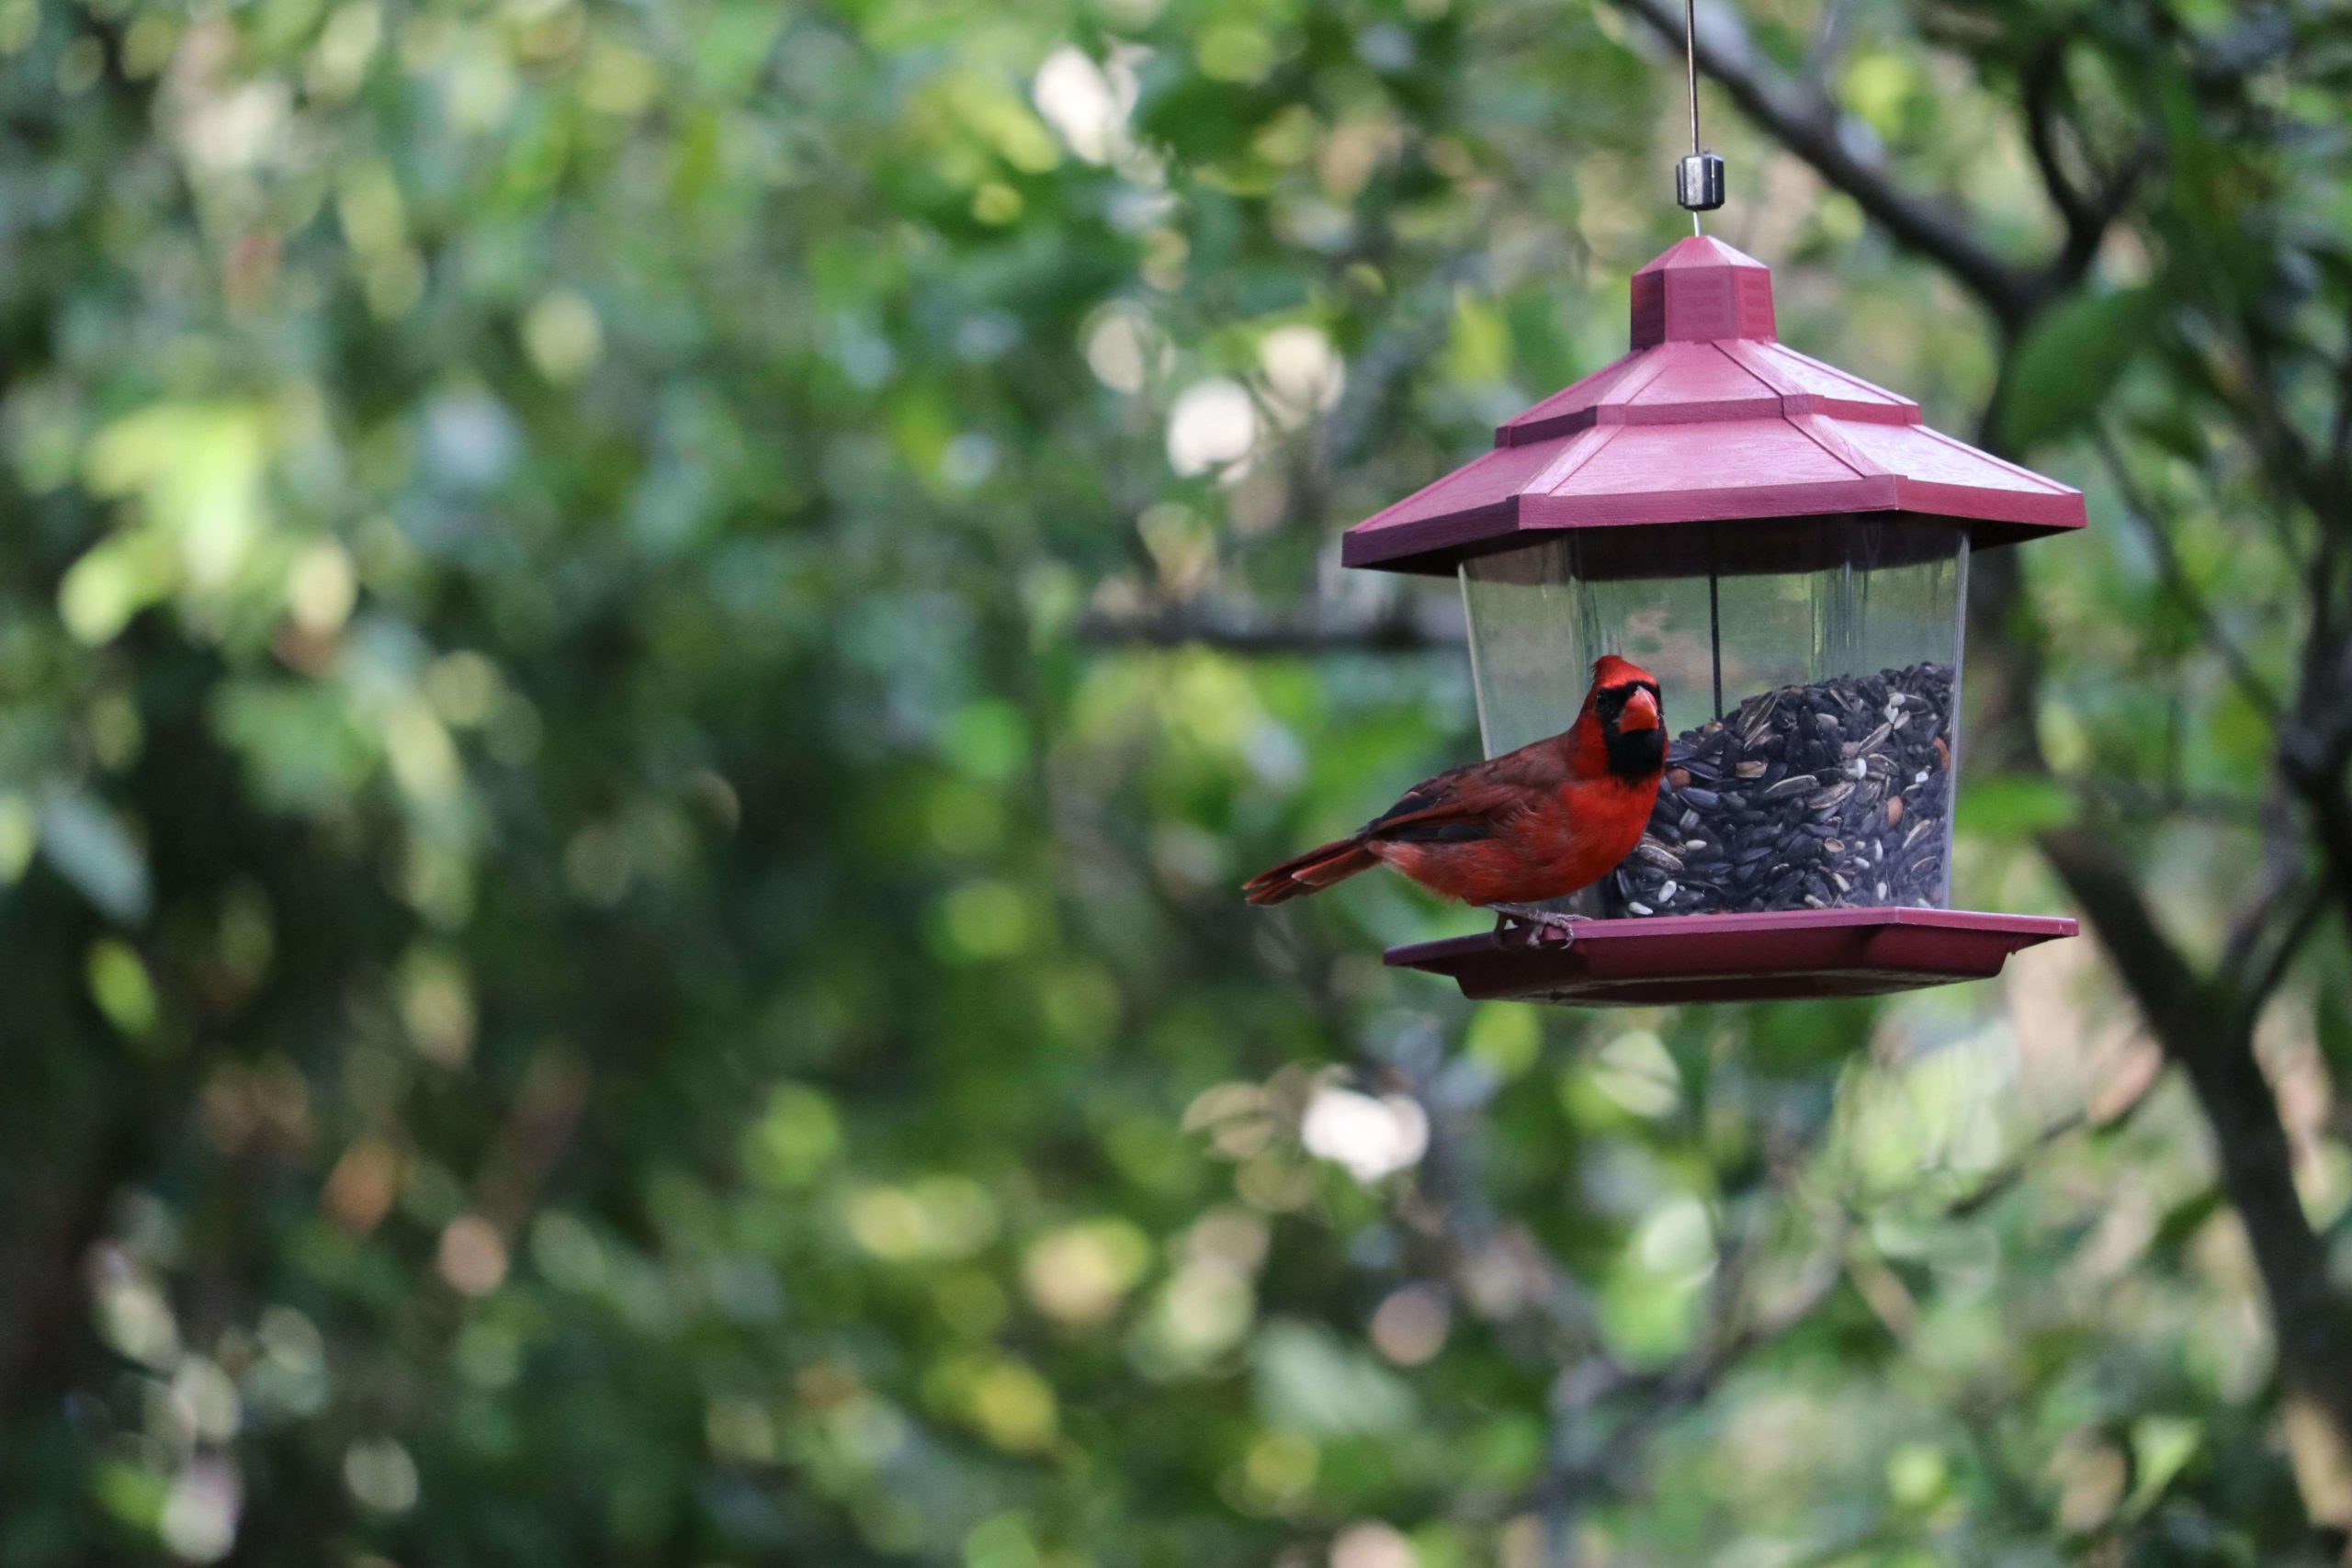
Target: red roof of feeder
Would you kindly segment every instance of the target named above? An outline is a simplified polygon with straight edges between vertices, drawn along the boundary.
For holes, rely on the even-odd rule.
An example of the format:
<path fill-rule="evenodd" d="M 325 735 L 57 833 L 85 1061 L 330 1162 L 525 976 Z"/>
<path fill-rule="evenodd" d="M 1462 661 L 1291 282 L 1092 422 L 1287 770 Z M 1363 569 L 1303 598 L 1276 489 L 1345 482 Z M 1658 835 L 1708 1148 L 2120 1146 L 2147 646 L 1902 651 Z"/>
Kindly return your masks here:
<path fill-rule="evenodd" d="M 1980 547 L 2080 526 L 2086 521 L 2081 492 L 1924 426 L 1917 403 L 1788 348 L 1777 340 L 1769 268 L 1717 239 L 1683 239 L 1632 277 L 1632 353 L 1500 425 L 1495 449 L 1348 531 L 1342 551 L 1345 565 L 1449 573 L 1459 559 L 1544 530 L 1846 513 L 1905 513 L 1961 521 Z"/>

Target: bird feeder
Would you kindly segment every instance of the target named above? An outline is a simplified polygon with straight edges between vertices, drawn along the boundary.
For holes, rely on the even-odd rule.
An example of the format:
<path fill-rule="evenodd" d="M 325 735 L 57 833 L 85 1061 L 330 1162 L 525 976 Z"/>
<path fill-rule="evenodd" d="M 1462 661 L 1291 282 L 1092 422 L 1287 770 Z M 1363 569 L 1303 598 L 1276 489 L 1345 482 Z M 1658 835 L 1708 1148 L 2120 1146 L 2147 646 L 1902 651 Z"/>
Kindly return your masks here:
<path fill-rule="evenodd" d="M 1388 963 L 1452 976 L 1469 997 L 1600 1005 L 1866 995 L 1989 976 L 2018 949 L 2075 932 L 2073 919 L 1978 913 L 1951 908 L 1951 834 L 1958 780 L 1965 584 L 1972 554 L 2084 525 L 2081 493 L 1926 427 L 1917 404 L 1780 344 L 1769 269 L 1716 239 L 1684 239 L 1633 276 L 1631 353 L 1503 423 L 1490 452 L 1348 531 L 1346 566 L 1459 578 L 1484 744 L 1490 757 L 1568 727 L 1600 654 L 1624 655 L 1659 677 L 1670 739 L 1668 772 L 1642 843 L 1616 871 L 1562 908 L 1589 918 L 1563 946 L 1517 929 L 1391 950 Z"/>

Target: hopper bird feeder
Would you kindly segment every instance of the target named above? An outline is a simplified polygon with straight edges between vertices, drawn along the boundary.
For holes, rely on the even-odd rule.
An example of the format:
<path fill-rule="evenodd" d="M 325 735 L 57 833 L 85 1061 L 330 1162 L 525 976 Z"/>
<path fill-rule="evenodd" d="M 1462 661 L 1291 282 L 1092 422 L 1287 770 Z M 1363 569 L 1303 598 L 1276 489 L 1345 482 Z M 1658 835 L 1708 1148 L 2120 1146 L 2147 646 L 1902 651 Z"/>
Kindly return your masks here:
<path fill-rule="evenodd" d="M 1503 423 L 1491 451 L 1347 532 L 1347 566 L 1460 579 L 1484 745 L 1490 757 L 1567 727 L 1597 656 L 1623 654 L 1660 678 L 1669 734 L 1668 770 L 1642 843 L 1616 871 L 1561 907 L 1589 918 L 1563 946 L 1512 930 L 1390 950 L 1388 963 L 1453 976 L 1469 997 L 1603 1005 L 1868 995 L 1994 976 L 2012 951 L 2075 932 L 2073 919 L 1977 913 L 1950 908 L 1951 834 L 1958 773 L 1964 589 L 1971 554 L 2083 525 L 2081 493 L 1926 427 L 1917 404 L 1780 344 L 1769 270 L 1721 241 L 1694 234 L 1633 276 L 1631 353 Z M 1693 185 L 1720 202 L 1720 170 L 1682 177 L 1688 207 Z"/>

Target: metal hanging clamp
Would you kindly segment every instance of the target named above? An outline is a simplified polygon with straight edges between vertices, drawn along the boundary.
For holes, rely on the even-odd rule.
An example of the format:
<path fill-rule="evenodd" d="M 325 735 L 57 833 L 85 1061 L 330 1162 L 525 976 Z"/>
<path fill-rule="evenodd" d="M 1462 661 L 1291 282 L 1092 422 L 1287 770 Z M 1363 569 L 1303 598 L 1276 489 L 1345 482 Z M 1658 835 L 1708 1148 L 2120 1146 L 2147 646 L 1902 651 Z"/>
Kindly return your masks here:
<path fill-rule="evenodd" d="M 1678 205 L 1691 213 L 1694 236 L 1702 232 L 1698 213 L 1718 209 L 1725 203 L 1725 171 L 1723 158 L 1703 147 L 1701 134 L 1696 34 L 1695 0 L 1684 0 L 1686 76 L 1690 152 L 1675 165 Z"/>
<path fill-rule="evenodd" d="M 1693 212 L 1709 211 L 1723 208 L 1725 197 L 1725 167 L 1724 160 L 1711 150 L 1692 152 L 1678 161 L 1676 167 L 1677 199 L 1679 206 Z"/>

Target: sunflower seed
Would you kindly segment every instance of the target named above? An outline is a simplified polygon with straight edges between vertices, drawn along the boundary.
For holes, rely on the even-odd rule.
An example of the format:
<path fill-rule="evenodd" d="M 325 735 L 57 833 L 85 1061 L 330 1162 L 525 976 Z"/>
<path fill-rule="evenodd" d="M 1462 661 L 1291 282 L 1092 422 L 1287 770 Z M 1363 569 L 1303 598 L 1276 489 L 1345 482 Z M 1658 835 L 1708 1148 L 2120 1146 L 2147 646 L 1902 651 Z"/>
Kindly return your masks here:
<path fill-rule="evenodd" d="M 1846 744 L 1842 750 L 1842 755 L 1851 758 L 1876 750 L 1888 739 L 1895 726 L 1883 724 L 1861 739 Z"/>
<path fill-rule="evenodd" d="M 1947 870 L 1942 851 L 1950 811 L 1951 672 L 1942 665 L 1924 664 L 1756 692 L 1727 715 L 1680 735 L 1668 745 L 1669 774 L 1641 846 L 1600 886 L 1600 913 L 1715 913 L 1878 904 L 1936 907 L 1945 902 Z"/>

